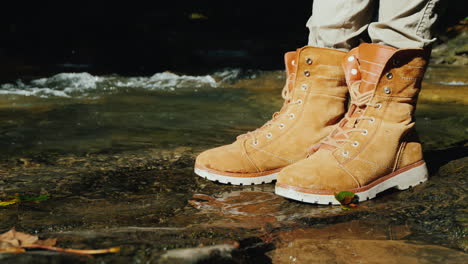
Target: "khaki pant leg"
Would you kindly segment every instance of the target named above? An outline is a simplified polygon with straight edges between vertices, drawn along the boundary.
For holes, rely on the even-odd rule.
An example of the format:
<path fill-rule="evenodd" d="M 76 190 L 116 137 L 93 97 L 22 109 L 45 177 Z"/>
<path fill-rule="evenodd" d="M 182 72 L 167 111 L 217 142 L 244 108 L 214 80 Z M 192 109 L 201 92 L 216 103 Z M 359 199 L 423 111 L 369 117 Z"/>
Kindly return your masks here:
<path fill-rule="evenodd" d="M 421 48 L 429 45 L 436 40 L 431 38 L 431 27 L 437 19 L 437 15 L 434 11 L 434 7 L 439 0 L 380 0 L 379 12 L 378 17 L 378 21 L 369 25 L 368 31 L 373 43 L 388 45 L 397 48 Z"/>
<path fill-rule="evenodd" d="M 307 26 L 310 32 L 308 45 L 311 46 L 349 50 L 359 45 L 358 36 L 366 30 L 374 14 L 374 0 L 313 0 L 312 15 L 308 21 Z M 402 0 L 400 2 L 407 2 Z"/>

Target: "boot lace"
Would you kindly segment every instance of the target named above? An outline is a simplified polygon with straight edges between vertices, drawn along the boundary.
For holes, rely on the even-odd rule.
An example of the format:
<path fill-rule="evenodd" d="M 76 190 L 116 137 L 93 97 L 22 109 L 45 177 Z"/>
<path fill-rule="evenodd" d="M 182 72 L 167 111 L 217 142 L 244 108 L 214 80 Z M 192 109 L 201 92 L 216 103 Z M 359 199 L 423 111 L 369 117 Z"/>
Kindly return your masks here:
<path fill-rule="evenodd" d="M 237 139 L 240 139 L 246 137 L 250 137 L 252 140 L 254 145 L 258 145 L 258 141 L 257 137 L 260 132 L 266 128 L 270 127 L 276 123 L 279 116 L 286 112 L 289 106 L 298 104 L 302 104 L 302 100 L 292 101 L 293 94 L 292 90 L 293 86 L 294 74 L 290 74 L 288 77 L 287 85 L 285 85 L 283 89 L 281 94 L 284 101 L 281 109 L 273 114 L 271 119 L 262 126 L 254 130 L 238 136 Z M 284 124 L 280 124 L 280 129 L 284 128 Z M 289 117 L 294 119 L 294 113 Z M 266 137 L 271 137 L 270 132 Z"/>
<path fill-rule="evenodd" d="M 383 105 L 378 103 L 374 104 L 370 103 L 371 98 L 372 100 L 373 90 L 361 93 L 359 90 L 359 81 L 358 83 L 353 84 L 350 90 L 351 102 L 349 109 L 342 121 L 337 125 L 332 133 L 322 141 L 322 144 L 330 145 L 343 150 L 342 156 L 348 156 L 348 151 L 344 150 L 343 143 L 350 142 L 354 148 L 358 146 L 360 142 L 351 140 L 350 137 L 352 133 L 361 133 L 364 135 L 368 135 L 368 130 L 364 129 L 356 128 L 359 122 L 363 120 L 367 120 L 372 123 L 374 123 L 376 118 L 369 116 L 362 115 L 367 107 L 374 107 L 378 109 Z"/>

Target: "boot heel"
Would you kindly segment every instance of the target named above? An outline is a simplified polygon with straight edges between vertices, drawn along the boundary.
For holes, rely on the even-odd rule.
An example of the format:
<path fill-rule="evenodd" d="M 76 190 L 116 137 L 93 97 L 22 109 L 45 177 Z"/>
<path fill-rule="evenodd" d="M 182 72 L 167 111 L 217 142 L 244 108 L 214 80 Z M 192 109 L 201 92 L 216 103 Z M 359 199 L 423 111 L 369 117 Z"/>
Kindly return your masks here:
<path fill-rule="evenodd" d="M 405 190 L 409 188 L 413 187 L 427 181 L 428 177 L 428 171 L 425 163 L 422 164 L 416 167 L 410 169 L 399 174 L 398 176 L 394 177 L 394 182 L 395 180 L 396 186 L 395 187 L 399 190 Z"/>

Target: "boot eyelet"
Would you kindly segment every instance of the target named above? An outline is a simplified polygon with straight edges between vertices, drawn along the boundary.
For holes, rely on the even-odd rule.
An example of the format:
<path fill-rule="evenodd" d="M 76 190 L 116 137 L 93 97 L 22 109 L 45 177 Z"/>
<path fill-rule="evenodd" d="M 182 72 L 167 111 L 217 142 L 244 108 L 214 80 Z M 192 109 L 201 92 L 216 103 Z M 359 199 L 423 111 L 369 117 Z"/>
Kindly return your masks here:
<path fill-rule="evenodd" d="M 295 65 L 295 60 L 292 60 L 291 63 L 294 67 Z"/>
<path fill-rule="evenodd" d="M 285 127 L 286 126 L 282 123 L 280 124 L 279 125 L 279 129 L 284 129 Z"/>
<path fill-rule="evenodd" d="M 349 153 L 347 150 L 345 150 L 342 152 L 342 156 L 344 157 L 348 157 Z"/>
<path fill-rule="evenodd" d="M 351 62 L 355 60 L 355 57 L 354 56 L 350 56 L 346 59 L 350 62 Z"/>
<path fill-rule="evenodd" d="M 370 120 L 369 118 L 369 122 L 374 123 L 375 122 L 375 118 L 373 117 L 372 116 Z"/>
<path fill-rule="evenodd" d="M 258 140 L 254 140 L 252 143 L 252 145 L 256 146 L 257 145 L 259 144 Z"/>
<path fill-rule="evenodd" d="M 356 69 L 351 69 L 351 74 L 353 75 L 357 75 L 358 74 L 358 70 Z"/>
<path fill-rule="evenodd" d="M 391 89 L 389 87 L 385 87 L 384 89 L 384 93 L 386 94 L 390 94 L 391 93 Z"/>
<path fill-rule="evenodd" d="M 307 78 L 308 77 L 310 76 L 310 72 L 306 70 L 305 72 L 304 70 L 304 74 Z"/>
<path fill-rule="evenodd" d="M 382 108 L 382 104 L 378 103 L 375 105 L 376 109 L 378 109 Z"/>
<path fill-rule="evenodd" d="M 303 101 L 300 99 L 299 99 L 295 102 L 299 105 L 302 105 Z"/>
<path fill-rule="evenodd" d="M 361 134 L 363 135 L 367 135 L 368 134 L 368 130 L 366 129 L 364 129 Z"/>
<path fill-rule="evenodd" d="M 295 114 L 294 113 L 290 113 L 289 116 L 290 119 L 294 119 L 295 118 Z"/>
<path fill-rule="evenodd" d="M 302 84 L 301 87 L 302 90 L 305 91 L 306 91 L 308 87 L 307 84 Z"/>
<path fill-rule="evenodd" d="M 311 58 L 307 58 L 306 61 L 307 64 L 310 65 L 312 64 L 313 60 Z"/>
<path fill-rule="evenodd" d="M 271 139 L 273 135 L 272 134 L 272 133 L 268 133 L 266 136 L 266 138 L 270 139 L 270 137 Z"/>
<path fill-rule="evenodd" d="M 388 78 L 389 80 L 393 78 L 393 74 L 390 72 L 386 73 L 387 80 Z"/>
<path fill-rule="evenodd" d="M 352 144 L 353 147 L 358 147 L 359 146 L 359 142 L 358 141 L 354 141 Z"/>

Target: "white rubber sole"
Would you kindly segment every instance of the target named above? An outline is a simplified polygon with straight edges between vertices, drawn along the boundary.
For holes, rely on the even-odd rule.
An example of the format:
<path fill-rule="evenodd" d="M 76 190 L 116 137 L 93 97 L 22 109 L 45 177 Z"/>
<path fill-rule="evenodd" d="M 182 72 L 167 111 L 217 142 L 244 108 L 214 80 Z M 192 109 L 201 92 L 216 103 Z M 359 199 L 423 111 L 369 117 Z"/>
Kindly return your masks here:
<path fill-rule="evenodd" d="M 428 175 L 426 164 L 423 162 L 422 164 L 409 169 L 401 169 L 403 172 L 396 172 L 383 177 L 381 178 L 388 178 L 376 184 L 379 180 L 377 180 L 370 184 L 355 190 L 363 189 L 367 189 L 363 191 L 348 190 L 353 192 L 357 195 L 360 202 L 363 201 L 375 198 L 377 194 L 382 192 L 388 189 L 395 188 L 399 190 L 405 190 L 411 187 L 413 187 L 427 181 Z M 321 204 L 340 204 L 335 198 L 333 194 L 315 194 L 311 192 L 302 192 L 292 188 L 285 188 L 277 185 L 274 192 L 278 195 L 295 200 L 308 203 Z"/>
<path fill-rule="evenodd" d="M 209 180 L 217 182 L 226 184 L 239 185 L 252 185 L 270 183 L 276 180 L 279 172 L 277 172 L 265 175 L 252 177 L 236 177 L 223 175 L 196 168 L 195 167 L 194 172 L 199 176 Z"/>

